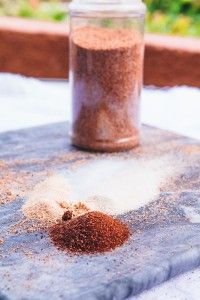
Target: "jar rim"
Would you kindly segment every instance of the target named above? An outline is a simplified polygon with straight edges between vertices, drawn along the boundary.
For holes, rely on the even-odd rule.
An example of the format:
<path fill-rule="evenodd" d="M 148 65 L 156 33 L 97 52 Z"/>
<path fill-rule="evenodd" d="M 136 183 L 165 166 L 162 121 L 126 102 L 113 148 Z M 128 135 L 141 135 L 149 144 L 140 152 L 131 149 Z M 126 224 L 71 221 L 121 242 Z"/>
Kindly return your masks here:
<path fill-rule="evenodd" d="M 146 5 L 141 1 L 143 0 L 84 0 L 86 1 L 80 0 L 73 0 L 69 5 L 69 10 L 72 12 L 93 12 L 91 11 L 100 12 L 113 12 L 117 11 L 126 12 L 137 12 L 137 11 L 145 13 L 146 9 Z"/>

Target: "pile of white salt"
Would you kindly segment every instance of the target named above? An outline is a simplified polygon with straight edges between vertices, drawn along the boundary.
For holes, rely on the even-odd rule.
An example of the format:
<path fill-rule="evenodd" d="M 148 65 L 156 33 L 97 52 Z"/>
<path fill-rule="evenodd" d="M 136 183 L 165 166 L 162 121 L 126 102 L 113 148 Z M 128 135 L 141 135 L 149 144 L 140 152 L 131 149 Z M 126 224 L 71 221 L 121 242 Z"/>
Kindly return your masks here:
<path fill-rule="evenodd" d="M 72 211 L 74 217 L 85 213 L 92 209 L 114 215 L 123 213 L 131 210 L 135 210 L 146 205 L 152 201 L 157 199 L 159 195 L 161 187 L 165 182 L 174 172 L 171 166 L 169 157 L 163 157 L 149 160 L 145 159 L 121 159 L 117 158 L 96 160 L 85 164 L 74 171 L 57 174 L 48 178 L 44 181 L 38 184 L 28 196 L 28 198 L 22 209 L 23 213 L 29 218 L 38 220 L 46 225 L 54 223 L 62 219 L 62 216 L 66 210 Z"/>
<path fill-rule="evenodd" d="M 58 175 L 51 176 L 45 180 L 36 185 L 34 189 L 27 196 L 27 200 L 23 206 L 22 211 L 27 218 L 32 219 L 38 220 L 42 224 L 46 226 L 50 226 L 58 221 L 62 219 L 64 212 L 68 210 L 72 212 L 73 217 L 76 217 L 85 213 L 90 210 L 83 204 L 79 202 L 73 203 L 69 201 L 70 196 L 71 192 L 71 187 L 66 177 L 60 174 L 56 174 Z"/>

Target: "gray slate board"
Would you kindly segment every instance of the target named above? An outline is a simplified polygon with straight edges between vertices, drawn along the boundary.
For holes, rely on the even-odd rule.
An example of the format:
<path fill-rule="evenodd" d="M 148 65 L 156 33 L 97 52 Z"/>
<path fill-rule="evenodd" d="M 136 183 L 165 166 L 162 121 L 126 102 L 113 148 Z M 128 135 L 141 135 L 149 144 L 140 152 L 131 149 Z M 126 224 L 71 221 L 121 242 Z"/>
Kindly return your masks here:
<path fill-rule="evenodd" d="M 122 247 L 110 253 L 95 255 L 71 256 L 56 249 L 45 232 L 34 232 L 30 233 L 21 229 L 15 232 L 9 229 L 18 224 L 23 218 L 20 209 L 25 199 L 17 197 L 14 201 L 0 205 L 0 236 L 4 241 L 0 246 L 0 299 L 71 299 L 125 299 L 130 296 L 138 294 L 181 273 L 196 267 L 200 265 L 200 224 L 190 223 L 186 217 L 181 207 L 185 205 L 195 210 L 198 215 L 200 211 L 200 144 L 196 141 L 167 132 L 149 127 L 143 127 L 142 146 L 124 154 L 112 154 L 108 156 L 136 157 L 141 156 L 156 157 L 169 152 L 174 156 L 174 160 L 180 159 L 187 164 L 182 174 L 174 180 L 169 189 L 162 192 L 156 201 L 146 207 L 119 217 L 128 222 L 133 234 L 129 242 Z M 0 139 L 0 161 L 6 162 L 12 172 L 16 172 L 16 178 L 23 172 L 31 173 L 33 179 L 43 172 L 54 170 L 65 170 L 71 165 L 82 159 L 92 160 L 106 155 L 85 152 L 77 150 L 70 146 L 67 125 L 62 123 L 1 134 Z M 141 222 L 141 215 L 148 215 L 149 220 Z M 165 208 L 160 210 L 160 199 Z M 1 176 L 6 172 L 2 167 Z"/>

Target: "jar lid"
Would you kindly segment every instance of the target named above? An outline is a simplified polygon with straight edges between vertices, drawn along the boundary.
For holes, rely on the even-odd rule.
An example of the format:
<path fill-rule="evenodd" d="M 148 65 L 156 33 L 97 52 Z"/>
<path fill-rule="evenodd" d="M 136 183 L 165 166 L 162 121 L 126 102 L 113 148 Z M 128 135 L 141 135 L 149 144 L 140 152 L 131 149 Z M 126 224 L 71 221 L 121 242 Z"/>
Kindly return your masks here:
<path fill-rule="evenodd" d="M 69 8 L 72 13 L 75 12 L 128 12 L 132 13 L 136 12 L 145 13 L 146 9 L 146 7 L 142 0 L 74 0 L 70 3 Z"/>

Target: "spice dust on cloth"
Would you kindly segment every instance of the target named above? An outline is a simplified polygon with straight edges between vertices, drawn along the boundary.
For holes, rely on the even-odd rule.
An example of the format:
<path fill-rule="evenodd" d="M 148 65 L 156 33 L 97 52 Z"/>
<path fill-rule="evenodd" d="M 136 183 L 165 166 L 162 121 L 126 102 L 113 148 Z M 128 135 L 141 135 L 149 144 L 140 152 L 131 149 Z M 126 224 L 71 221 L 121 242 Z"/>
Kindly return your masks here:
<path fill-rule="evenodd" d="M 26 201 L 22 208 L 23 214 L 29 219 L 33 219 L 48 227 L 62 220 L 63 216 L 67 211 L 66 217 L 72 219 L 93 211 L 97 211 L 114 216 L 120 214 L 127 212 L 131 210 L 136 210 L 154 200 L 159 196 L 160 190 L 165 183 L 175 172 L 170 161 L 170 157 L 164 155 L 164 157 L 152 159 L 129 159 L 113 158 L 96 160 L 85 164 L 73 171 L 64 172 L 51 176 L 35 186 L 28 196 Z"/>

